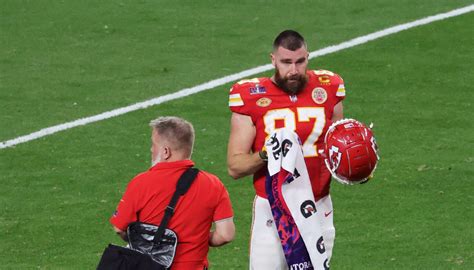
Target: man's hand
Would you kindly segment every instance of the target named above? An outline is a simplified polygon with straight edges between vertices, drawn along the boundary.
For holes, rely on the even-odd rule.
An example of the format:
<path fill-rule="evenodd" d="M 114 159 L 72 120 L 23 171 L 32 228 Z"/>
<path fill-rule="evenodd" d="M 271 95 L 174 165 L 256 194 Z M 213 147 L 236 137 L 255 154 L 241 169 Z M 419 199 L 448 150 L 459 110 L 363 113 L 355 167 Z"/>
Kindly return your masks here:
<path fill-rule="evenodd" d="M 114 228 L 113 226 L 115 232 L 126 242 L 128 242 L 128 237 L 126 231 L 122 231 L 122 230 L 114 226 Z"/>

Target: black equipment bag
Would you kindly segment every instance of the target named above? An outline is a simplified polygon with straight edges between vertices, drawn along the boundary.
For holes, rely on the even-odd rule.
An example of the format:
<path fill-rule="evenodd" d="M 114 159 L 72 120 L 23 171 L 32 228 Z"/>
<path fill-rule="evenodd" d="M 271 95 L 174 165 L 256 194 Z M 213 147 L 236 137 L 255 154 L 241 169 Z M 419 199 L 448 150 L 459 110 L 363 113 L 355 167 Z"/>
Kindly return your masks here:
<path fill-rule="evenodd" d="M 139 251 L 134 250 L 124 247 L 110 244 L 104 251 L 98 266 L 96 270 L 129 270 L 133 269 L 138 270 L 165 270 L 166 268 L 153 260 L 150 256 Z"/>
<path fill-rule="evenodd" d="M 197 168 L 189 168 L 182 174 L 177 183 L 176 189 L 167 207 L 163 218 L 159 226 L 140 222 L 136 222 L 130 223 L 127 229 L 127 234 L 130 248 L 122 247 L 110 244 L 104 251 L 99 264 L 96 270 L 147 270 L 156 269 L 154 270 L 168 269 L 172 264 L 175 254 L 178 241 L 178 237 L 174 231 L 166 228 L 173 213 L 179 197 L 186 193 L 196 177 L 199 171 Z"/>

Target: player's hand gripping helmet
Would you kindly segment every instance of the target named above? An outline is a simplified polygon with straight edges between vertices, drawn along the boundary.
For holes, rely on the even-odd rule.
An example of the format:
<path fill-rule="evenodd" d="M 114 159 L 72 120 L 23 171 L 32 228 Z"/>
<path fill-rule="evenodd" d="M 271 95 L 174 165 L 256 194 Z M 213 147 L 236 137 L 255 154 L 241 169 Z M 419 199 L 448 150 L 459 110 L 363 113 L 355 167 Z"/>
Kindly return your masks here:
<path fill-rule="evenodd" d="M 376 167 L 379 157 L 377 152 L 378 148 L 375 139 L 371 130 L 359 121 L 352 119 L 343 119 L 333 123 L 329 128 L 325 137 L 325 162 L 333 177 L 338 181 L 344 184 L 353 184 L 366 182 L 370 178 Z"/>

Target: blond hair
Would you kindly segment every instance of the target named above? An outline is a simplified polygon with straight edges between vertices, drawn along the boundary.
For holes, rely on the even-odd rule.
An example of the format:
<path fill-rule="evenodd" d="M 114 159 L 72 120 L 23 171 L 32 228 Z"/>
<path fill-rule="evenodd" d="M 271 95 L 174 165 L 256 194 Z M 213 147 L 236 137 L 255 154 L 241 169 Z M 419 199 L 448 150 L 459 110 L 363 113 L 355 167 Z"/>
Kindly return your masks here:
<path fill-rule="evenodd" d="M 152 120 L 149 125 L 158 133 L 158 135 L 171 144 L 170 146 L 175 150 L 180 151 L 187 156 L 190 157 L 192 153 L 195 138 L 195 134 L 193 126 L 191 123 L 179 117 L 171 116 L 165 116 Z"/>

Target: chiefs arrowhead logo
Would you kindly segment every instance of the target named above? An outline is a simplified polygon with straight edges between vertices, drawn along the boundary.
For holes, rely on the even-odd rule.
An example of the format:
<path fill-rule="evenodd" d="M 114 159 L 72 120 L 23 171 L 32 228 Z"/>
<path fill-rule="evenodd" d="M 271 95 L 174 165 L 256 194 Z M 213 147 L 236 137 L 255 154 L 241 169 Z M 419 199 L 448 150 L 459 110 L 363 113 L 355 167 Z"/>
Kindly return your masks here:
<path fill-rule="evenodd" d="M 339 150 L 339 148 L 335 146 L 331 146 L 331 147 L 329 150 L 329 159 L 330 163 L 332 166 L 332 170 L 334 171 L 339 167 L 342 155 L 342 154 Z"/>

